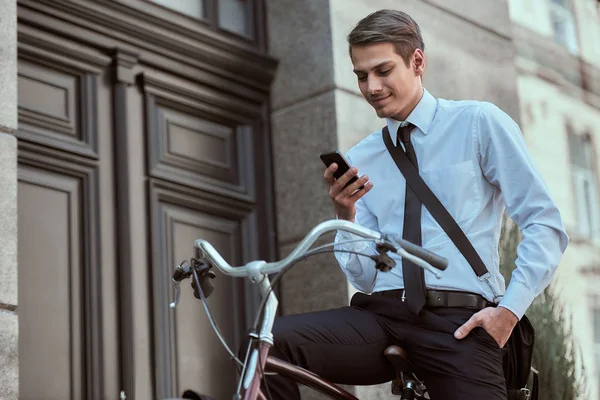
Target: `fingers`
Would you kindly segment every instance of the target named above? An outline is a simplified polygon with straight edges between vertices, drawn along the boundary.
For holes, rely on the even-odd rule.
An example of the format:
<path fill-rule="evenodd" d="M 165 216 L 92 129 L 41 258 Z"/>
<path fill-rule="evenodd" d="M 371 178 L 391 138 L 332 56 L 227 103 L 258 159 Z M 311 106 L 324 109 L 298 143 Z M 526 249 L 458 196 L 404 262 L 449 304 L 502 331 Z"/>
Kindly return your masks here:
<path fill-rule="evenodd" d="M 334 174 L 337 170 L 338 166 L 335 162 L 330 165 L 325 170 L 324 175 L 324 179 L 332 186 L 335 182 Z"/>
<path fill-rule="evenodd" d="M 336 163 L 332 163 L 325 171 L 324 176 L 325 180 L 329 183 L 330 187 L 337 189 L 335 190 L 336 194 L 342 191 L 349 180 L 356 176 L 358 174 L 358 170 L 356 167 L 352 167 L 341 176 L 337 180 L 334 176 L 335 172 L 337 171 L 338 167 Z"/>
<path fill-rule="evenodd" d="M 350 197 L 354 200 L 352 201 L 356 202 L 361 198 L 372 189 L 373 185 L 373 183 L 369 181 L 368 182 L 368 178 L 365 174 L 364 179 L 365 177 L 364 182 L 360 180 L 352 185 L 350 185 L 347 189 L 354 189 L 350 186 L 356 186 L 356 191 L 355 189 Z"/>
<path fill-rule="evenodd" d="M 330 188 L 330 198 L 338 205 L 344 207 L 350 207 L 354 205 L 356 201 L 366 194 L 371 189 L 373 185 L 369 180 L 369 176 L 365 175 L 357 179 L 356 176 L 351 176 L 350 179 L 345 175 L 336 180 L 335 182 Z M 355 180 L 350 183 L 347 182 L 351 179 Z"/>
<path fill-rule="evenodd" d="M 335 175 L 338 167 L 334 162 L 324 171 L 324 179 L 329 183 L 330 189 L 329 194 L 334 204 L 338 218 L 350 221 L 354 221 L 355 211 L 355 203 L 372 189 L 373 184 L 369 182 L 369 178 L 366 174 L 357 179 L 358 170 L 354 166 L 336 180 Z"/>
<path fill-rule="evenodd" d="M 455 331 L 454 335 L 456 339 L 462 339 L 468 335 L 474 328 L 482 325 L 482 321 L 481 317 L 480 312 L 473 314 L 471 318 Z"/>
<path fill-rule="evenodd" d="M 356 175 L 350 177 L 342 186 L 340 179 L 341 190 L 340 194 L 345 195 L 343 196 L 351 197 L 354 193 L 363 188 L 369 183 L 369 177 L 366 175 L 361 176 L 360 178 L 356 178 Z M 347 182 L 352 179 L 355 181 L 349 184 Z M 371 185 L 372 187 L 372 182 Z"/>

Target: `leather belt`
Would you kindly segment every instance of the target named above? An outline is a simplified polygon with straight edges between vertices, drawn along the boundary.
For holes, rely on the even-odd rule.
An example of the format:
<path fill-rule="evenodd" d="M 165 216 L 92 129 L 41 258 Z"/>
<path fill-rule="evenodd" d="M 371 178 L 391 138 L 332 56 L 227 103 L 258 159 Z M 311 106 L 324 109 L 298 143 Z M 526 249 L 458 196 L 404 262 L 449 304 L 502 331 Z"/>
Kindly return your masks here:
<path fill-rule="evenodd" d="M 477 309 L 478 310 L 495 305 L 487 300 L 482 296 L 478 294 L 458 291 L 432 290 L 426 290 L 426 303 L 425 307 L 451 307 Z M 376 292 L 372 293 L 373 296 L 381 296 L 397 298 L 403 301 L 405 300 L 404 289 L 399 289 L 395 290 L 392 290 Z"/>

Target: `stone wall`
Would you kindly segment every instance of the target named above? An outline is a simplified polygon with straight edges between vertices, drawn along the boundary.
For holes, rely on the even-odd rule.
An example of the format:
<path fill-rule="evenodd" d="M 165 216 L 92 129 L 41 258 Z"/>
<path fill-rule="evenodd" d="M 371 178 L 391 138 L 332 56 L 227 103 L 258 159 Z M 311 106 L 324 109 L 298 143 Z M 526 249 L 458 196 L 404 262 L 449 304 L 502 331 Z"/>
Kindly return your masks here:
<path fill-rule="evenodd" d="M 0 36 L 2 40 L 0 44 L 0 400 L 18 399 L 18 319 L 16 311 L 18 302 L 17 295 L 17 143 L 13 133 L 17 126 L 17 79 L 16 0 L 0 0 Z"/>
<path fill-rule="evenodd" d="M 319 158 L 319 153 L 335 150 L 337 146 L 336 101 L 334 82 L 331 23 L 328 0 L 267 0 L 267 14 L 270 54 L 280 61 L 272 92 L 272 103 L 271 126 L 273 145 L 279 255 L 286 256 L 311 229 L 320 222 L 334 217 L 323 176 L 324 167 Z M 333 257 L 324 256 L 303 262 L 287 273 L 281 284 L 281 309 L 284 314 L 312 311 L 344 305 L 347 301 L 347 290 L 344 277 Z"/>

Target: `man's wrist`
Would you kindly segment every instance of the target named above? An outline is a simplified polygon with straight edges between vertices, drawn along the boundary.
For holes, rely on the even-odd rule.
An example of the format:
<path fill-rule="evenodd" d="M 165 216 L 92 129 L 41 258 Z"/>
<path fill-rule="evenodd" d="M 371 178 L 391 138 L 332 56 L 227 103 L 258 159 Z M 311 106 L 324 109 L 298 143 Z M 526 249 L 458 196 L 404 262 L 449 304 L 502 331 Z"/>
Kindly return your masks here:
<path fill-rule="evenodd" d="M 501 316 L 501 318 L 508 322 L 512 323 L 513 327 L 516 325 L 519 320 L 519 318 L 514 312 L 507 308 L 501 305 L 500 304 L 497 308 Z"/>
<path fill-rule="evenodd" d="M 341 216 L 338 214 L 336 214 L 336 218 L 339 220 L 343 220 L 354 223 L 355 222 L 355 218 L 354 216 L 350 217 L 345 216 Z"/>
<path fill-rule="evenodd" d="M 520 319 L 522 318 L 526 311 L 533 301 L 536 295 L 525 285 L 520 282 L 513 279 L 508 286 L 501 300 L 499 305 L 509 310 Z"/>

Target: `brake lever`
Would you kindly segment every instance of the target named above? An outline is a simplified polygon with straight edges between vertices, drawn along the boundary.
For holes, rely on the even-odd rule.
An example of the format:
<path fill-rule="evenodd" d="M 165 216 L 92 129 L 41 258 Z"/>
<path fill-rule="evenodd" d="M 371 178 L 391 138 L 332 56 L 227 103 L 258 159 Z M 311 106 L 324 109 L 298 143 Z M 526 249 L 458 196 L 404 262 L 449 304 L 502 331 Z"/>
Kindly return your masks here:
<path fill-rule="evenodd" d="M 396 262 L 386 253 L 391 250 L 395 252 L 395 248 L 391 247 L 388 243 L 383 242 L 376 245 L 376 249 L 379 254 L 373 258 L 376 264 L 375 266 L 377 270 L 384 272 L 389 272 L 392 268 L 396 266 Z"/>
<path fill-rule="evenodd" d="M 169 306 L 171 309 L 175 309 L 178 304 L 180 300 L 181 290 L 181 286 L 180 282 L 173 279 L 173 284 L 175 291 L 175 298 L 173 302 L 169 304 Z"/>
<path fill-rule="evenodd" d="M 173 302 L 169 304 L 170 309 L 175 309 L 178 304 L 180 300 L 181 290 L 181 280 L 186 278 L 186 272 L 184 266 L 185 261 L 176 266 L 172 278 L 173 285 L 175 292 L 175 298 Z"/>

